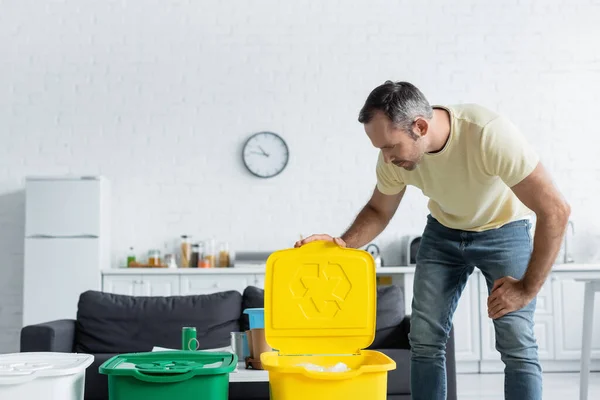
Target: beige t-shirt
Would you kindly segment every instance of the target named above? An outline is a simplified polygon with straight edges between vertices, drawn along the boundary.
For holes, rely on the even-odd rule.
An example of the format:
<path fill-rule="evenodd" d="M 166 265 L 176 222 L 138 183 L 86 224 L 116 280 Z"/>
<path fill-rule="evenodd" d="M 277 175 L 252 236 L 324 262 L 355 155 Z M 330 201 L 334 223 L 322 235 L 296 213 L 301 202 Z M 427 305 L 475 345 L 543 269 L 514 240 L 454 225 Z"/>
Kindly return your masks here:
<path fill-rule="evenodd" d="M 516 196 L 510 188 L 520 182 L 532 172 L 538 163 L 539 157 L 519 131 L 508 119 L 479 105 L 471 104 L 433 107 L 448 110 L 451 120 L 451 129 L 449 138 L 443 149 L 436 153 L 426 153 L 415 170 L 408 171 L 389 163 L 385 164 L 381 151 L 377 163 L 377 187 L 383 194 L 397 194 L 407 185 L 418 187 L 429 199 L 428 207 L 432 216 L 445 226 L 450 228 L 472 231 L 482 231 L 499 227 L 509 222 L 527 217 L 531 212 Z"/>

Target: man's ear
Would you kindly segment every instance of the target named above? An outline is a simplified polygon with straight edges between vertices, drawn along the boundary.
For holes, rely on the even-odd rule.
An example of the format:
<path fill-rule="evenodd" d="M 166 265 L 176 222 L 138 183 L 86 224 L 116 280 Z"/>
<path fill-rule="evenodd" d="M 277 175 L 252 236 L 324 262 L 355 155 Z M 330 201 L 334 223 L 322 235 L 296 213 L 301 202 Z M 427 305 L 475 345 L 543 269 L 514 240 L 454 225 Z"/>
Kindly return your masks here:
<path fill-rule="evenodd" d="M 422 137 L 426 135 L 428 132 L 429 122 L 422 118 L 417 118 L 414 123 L 414 126 L 413 131 L 418 135 Z"/>

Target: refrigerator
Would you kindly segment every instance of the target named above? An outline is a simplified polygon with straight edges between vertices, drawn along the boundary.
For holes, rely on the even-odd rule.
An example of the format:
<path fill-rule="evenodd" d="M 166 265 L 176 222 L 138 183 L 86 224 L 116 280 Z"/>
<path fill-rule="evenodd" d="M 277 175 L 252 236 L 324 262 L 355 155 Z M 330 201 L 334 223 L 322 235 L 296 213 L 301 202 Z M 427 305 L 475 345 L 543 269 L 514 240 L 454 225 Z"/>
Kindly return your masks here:
<path fill-rule="evenodd" d="M 79 295 L 86 290 L 101 290 L 101 270 L 110 268 L 110 189 L 108 180 L 101 176 L 86 176 L 82 177 L 26 177 L 25 236 L 23 302 L 23 326 L 61 319 L 75 319 Z"/>

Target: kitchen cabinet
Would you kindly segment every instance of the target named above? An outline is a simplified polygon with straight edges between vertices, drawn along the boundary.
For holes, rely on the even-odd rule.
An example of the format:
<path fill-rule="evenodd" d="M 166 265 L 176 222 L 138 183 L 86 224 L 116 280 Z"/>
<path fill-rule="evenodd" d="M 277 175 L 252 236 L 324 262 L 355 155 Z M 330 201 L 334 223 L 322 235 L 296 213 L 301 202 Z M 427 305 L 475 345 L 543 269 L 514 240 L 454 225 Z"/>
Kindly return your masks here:
<path fill-rule="evenodd" d="M 135 296 L 170 296 L 179 294 L 179 276 L 155 276 L 133 275 L 124 275 L 122 276 L 105 276 L 103 279 L 103 291 L 111 293 Z"/>
<path fill-rule="evenodd" d="M 534 334 L 535 334 L 538 346 L 538 356 L 541 361 L 555 359 L 555 342 L 554 319 L 552 316 L 536 316 L 535 319 Z"/>
<path fill-rule="evenodd" d="M 142 287 L 141 291 L 143 296 L 172 296 L 180 294 L 180 280 L 178 276 L 174 275 L 170 275 L 168 276 L 143 276 L 139 283 Z"/>
<path fill-rule="evenodd" d="M 552 282 L 556 295 L 554 304 L 556 311 L 555 325 L 556 331 L 556 346 L 555 348 L 557 360 L 580 360 L 581 355 L 583 315 L 584 293 L 584 283 L 571 280 L 554 279 Z M 596 359 L 600 358 L 600 296 L 595 296 L 593 329 L 592 342 L 592 358 Z"/>
<path fill-rule="evenodd" d="M 249 275 L 207 275 L 203 276 L 197 275 L 189 275 L 181 276 L 181 280 L 180 295 L 189 295 L 208 294 L 225 291 L 234 290 L 242 293 L 247 286 L 252 285 L 255 280 L 252 275 L 248 274 Z"/>
<path fill-rule="evenodd" d="M 142 279 L 142 275 L 118 275 L 114 276 L 103 276 L 103 291 L 109 293 L 127 295 L 134 296 L 138 296 L 142 295 L 143 290 L 141 286 Z"/>
<path fill-rule="evenodd" d="M 260 275 L 254 275 L 254 281 L 253 286 L 255 286 L 259 288 L 264 289 L 265 285 L 265 278 L 264 274 Z"/>

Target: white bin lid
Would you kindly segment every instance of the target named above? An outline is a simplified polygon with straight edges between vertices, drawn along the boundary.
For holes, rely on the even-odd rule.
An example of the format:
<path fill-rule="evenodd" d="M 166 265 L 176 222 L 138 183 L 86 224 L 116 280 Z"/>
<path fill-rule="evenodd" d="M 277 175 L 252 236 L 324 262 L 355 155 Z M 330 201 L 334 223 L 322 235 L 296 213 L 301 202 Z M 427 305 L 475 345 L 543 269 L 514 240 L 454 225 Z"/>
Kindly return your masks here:
<path fill-rule="evenodd" d="M 32 380 L 38 377 L 61 376 L 76 374 L 82 372 L 95 360 L 93 355 L 74 353 L 32 352 L 23 353 L 0 354 L 0 385 L 11 384 L 21 384 Z"/>

